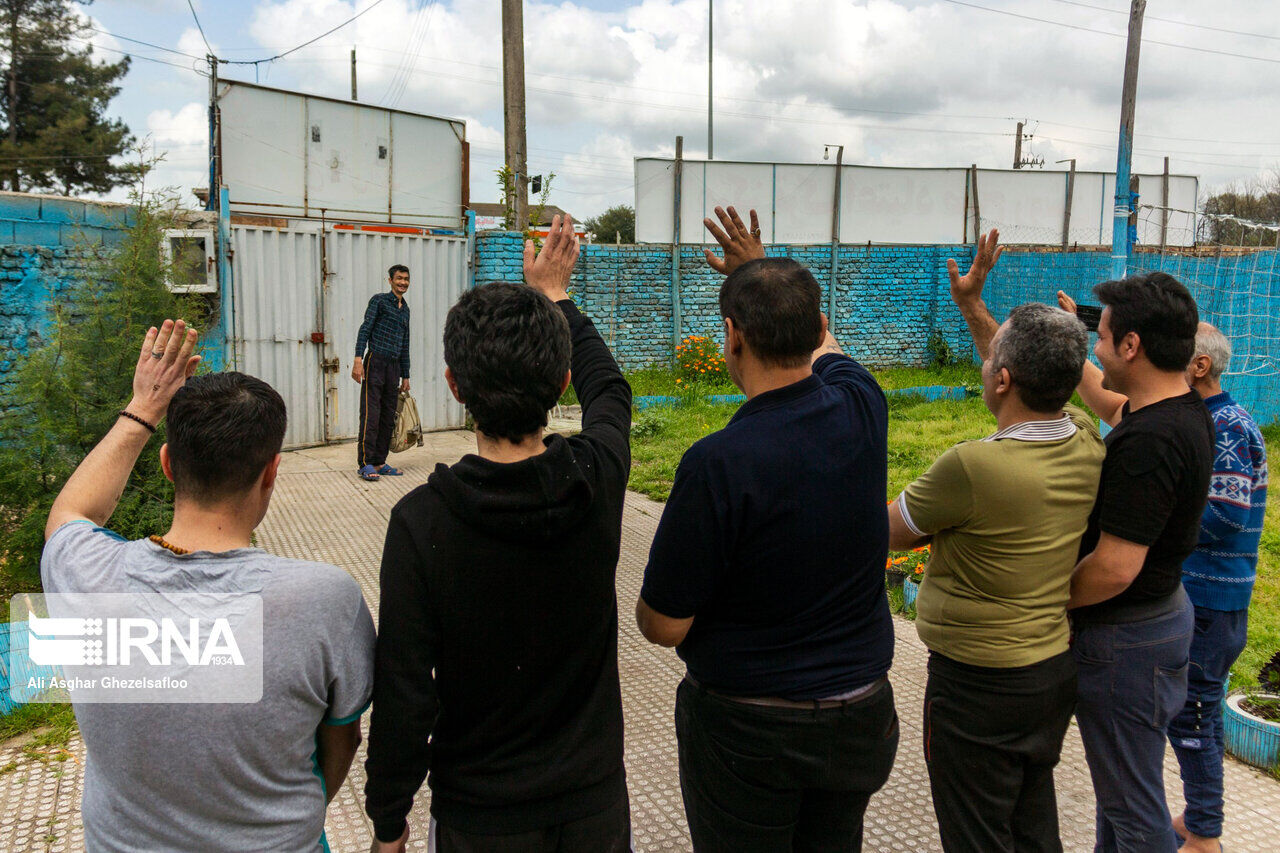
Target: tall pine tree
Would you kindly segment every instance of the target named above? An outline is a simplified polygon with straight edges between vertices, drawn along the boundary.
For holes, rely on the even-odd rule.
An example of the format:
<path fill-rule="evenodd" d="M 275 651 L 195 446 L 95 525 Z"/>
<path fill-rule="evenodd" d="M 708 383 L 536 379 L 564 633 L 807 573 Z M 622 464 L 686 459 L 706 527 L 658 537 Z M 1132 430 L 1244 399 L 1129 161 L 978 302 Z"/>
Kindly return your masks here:
<path fill-rule="evenodd" d="M 96 63 L 87 38 L 91 34 L 72 0 L 0 0 L 0 50 L 6 61 L 0 89 L 0 181 L 13 191 L 55 191 L 68 195 L 84 192 L 102 193 L 132 180 L 137 166 L 112 162 L 133 145 L 133 136 L 123 121 L 105 116 L 107 104 L 120 91 L 117 82 L 129 69 L 129 58 L 112 63 Z M 93 0 L 79 0 L 79 5 L 88 5 Z"/>

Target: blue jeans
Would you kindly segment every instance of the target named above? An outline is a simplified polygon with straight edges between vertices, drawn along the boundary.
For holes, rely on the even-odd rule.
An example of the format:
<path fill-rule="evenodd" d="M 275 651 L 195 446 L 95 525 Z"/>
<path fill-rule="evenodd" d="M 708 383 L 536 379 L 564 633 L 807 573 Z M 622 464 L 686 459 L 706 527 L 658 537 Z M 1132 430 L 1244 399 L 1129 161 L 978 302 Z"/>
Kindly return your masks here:
<path fill-rule="evenodd" d="M 1179 587 L 1173 611 L 1145 620 L 1121 624 L 1076 622 L 1072 648 L 1078 663 L 1079 696 L 1076 714 L 1097 801 L 1095 852 L 1100 853 L 1175 853 L 1177 846 L 1165 797 L 1163 771 L 1167 727 L 1186 701 L 1188 661 L 1194 621 L 1193 607 Z"/>
<path fill-rule="evenodd" d="M 1230 668 L 1246 644 L 1247 610 L 1222 611 L 1196 607 L 1194 635 L 1191 643 L 1187 702 L 1168 728 L 1169 740 L 1179 761 L 1186 803 L 1185 820 L 1187 829 L 1197 835 L 1210 838 L 1220 837 L 1223 823 L 1223 721 L 1221 705 L 1224 694 L 1224 684 Z"/>

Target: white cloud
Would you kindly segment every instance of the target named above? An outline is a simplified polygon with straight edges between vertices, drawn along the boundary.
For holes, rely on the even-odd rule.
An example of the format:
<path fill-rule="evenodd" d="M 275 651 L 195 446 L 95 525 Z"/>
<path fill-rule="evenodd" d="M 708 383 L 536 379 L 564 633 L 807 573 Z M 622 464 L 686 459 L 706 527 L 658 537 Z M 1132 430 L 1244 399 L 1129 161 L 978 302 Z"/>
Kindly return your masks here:
<path fill-rule="evenodd" d="M 1049 161 L 1075 156 L 1081 169 L 1112 169 L 1125 39 L 962 7 L 942 0 L 793 0 L 783 3 L 717 0 L 715 24 L 715 145 L 718 158 L 816 162 L 826 142 L 845 144 L 845 162 L 894 165 L 1008 167 L 1012 158 L 1014 122 L 1029 118 L 1029 150 Z M 530 1 L 524 11 L 530 171 L 558 173 L 553 199 L 584 218 L 614 203 L 629 202 L 632 157 L 671 152 L 675 135 L 683 135 L 688 156 L 706 153 L 707 0 L 644 0 L 619 11 L 598 11 L 567 2 Z M 498 0 L 385 0 L 350 26 L 260 71 L 269 84 L 343 98 L 349 94 L 349 47 L 358 48 L 360 101 L 433 114 L 466 117 L 473 146 L 472 192 L 480 200 L 495 194 L 491 172 L 502 160 L 501 14 Z M 1272 41 L 1171 25 L 1153 17 L 1186 19 L 1280 35 L 1280 22 L 1262 20 L 1247 0 L 1219 0 L 1210 12 L 1192 0 L 1172 0 L 1148 12 L 1140 75 L 1135 168 L 1156 171 L 1167 153 L 1175 171 L 1202 175 L 1202 190 L 1280 163 L 1280 144 L 1247 145 L 1242 142 L 1280 138 L 1274 64 L 1161 46 L 1162 41 L 1233 53 L 1280 57 Z M 259 49 L 227 53 L 234 58 L 269 55 L 299 44 L 366 6 L 351 0 L 261 0 L 242 28 Z M 1124 33 L 1125 15 L 1057 3 L 984 0 L 986 6 L 1111 33 Z M 180 78 L 167 93 L 156 87 L 156 114 L 203 134 L 198 108 L 200 78 L 162 67 L 148 71 Z M 204 55 L 203 41 L 188 23 L 177 44 L 183 51 Z M 198 6 L 207 31 L 220 13 L 216 3 Z M 190 157 L 197 146 L 189 139 L 164 143 Z M 252 68 L 228 67 L 223 73 L 252 81 Z"/>

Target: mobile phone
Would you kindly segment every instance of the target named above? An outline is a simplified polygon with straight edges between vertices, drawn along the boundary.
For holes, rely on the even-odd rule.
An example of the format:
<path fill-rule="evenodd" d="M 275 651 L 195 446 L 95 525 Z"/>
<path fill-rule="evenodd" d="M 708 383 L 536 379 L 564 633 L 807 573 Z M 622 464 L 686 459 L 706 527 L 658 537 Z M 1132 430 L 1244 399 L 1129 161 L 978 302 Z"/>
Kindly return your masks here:
<path fill-rule="evenodd" d="M 1076 311 L 1076 315 L 1084 324 L 1087 330 L 1091 332 L 1097 332 L 1103 308 L 1096 306 L 1077 304 Z"/>

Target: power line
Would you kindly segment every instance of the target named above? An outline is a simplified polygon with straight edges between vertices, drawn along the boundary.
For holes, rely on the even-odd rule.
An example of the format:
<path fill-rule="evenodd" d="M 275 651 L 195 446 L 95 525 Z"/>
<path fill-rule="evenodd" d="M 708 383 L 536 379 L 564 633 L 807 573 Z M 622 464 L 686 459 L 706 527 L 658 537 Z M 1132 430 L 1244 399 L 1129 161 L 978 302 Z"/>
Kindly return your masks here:
<path fill-rule="evenodd" d="M 1148 21 L 1158 21 L 1164 23 L 1240 36 L 1245 36 L 1280 41 L 1280 36 L 1244 31 L 1240 31 L 1173 19 L 1148 15 L 1144 15 L 1144 19 Z M 1051 0 L 1063 4 L 1116 14 L 1128 15 L 1128 10 L 1114 9 L 1085 3 L 1078 0 Z"/>
<path fill-rule="evenodd" d="M 189 7 L 198 30 L 209 54 L 212 55 L 214 52 L 210 45 L 204 32 L 193 4 L 192 0 L 187 0 Z"/>
<path fill-rule="evenodd" d="M 997 9 L 959 0 L 943 0 L 951 4 L 978 10 L 1061 27 L 1123 39 L 1127 38 L 1126 34 L 1096 29 L 1089 27 L 1041 18 L 1001 9 Z M 1141 42 L 1145 45 L 1156 45 L 1240 59 L 1245 59 L 1276 64 L 1280 64 L 1280 59 L 1193 46 L 1143 38 Z"/>
<path fill-rule="evenodd" d="M 95 49 L 108 51 L 134 59 L 138 59 L 175 67 L 205 76 L 202 72 L 193 67 L 141 54 L 133 53 L 93 43 L 92 41 L 74 36 L 68 36 L 68 38 L 89 45 Z M 188 56 L 186 53 L 181 55 Z"/>
<path fill-rule="evenodd" d="M 91 25 L 86 25 L 86 28 L 99 33 L 113 38 L 132 43 L 199 61 L 203 61 L 204 58 L 178 50 L 149 42 L 125 36 L 110 32 Z"/>
<path fill-rule="evenodd" d="M 217 60 L 222 64 L 256 65 L 262 63 L 269 63 L 283 58 L 322 39 L 343 28 L 361 17 L 374 8 L 382 4 L 386 0 L 375 0 L 372 4 L 336 26 L 294 47 L 270 57 L 257 60 Z"/>

